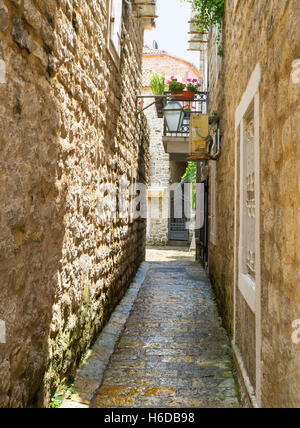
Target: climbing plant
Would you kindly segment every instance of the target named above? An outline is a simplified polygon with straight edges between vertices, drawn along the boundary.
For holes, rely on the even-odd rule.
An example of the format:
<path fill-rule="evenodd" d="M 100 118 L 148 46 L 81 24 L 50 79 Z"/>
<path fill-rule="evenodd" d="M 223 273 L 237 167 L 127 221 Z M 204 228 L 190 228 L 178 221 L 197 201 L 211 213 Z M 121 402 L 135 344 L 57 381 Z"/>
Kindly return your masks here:
<path fill-rule="evenodd" d="M 192 184 L 192 207 L 195 208 L 196 200 L 196 191 L 197 171 L 197 163 L 195 162 L 188 162 L 185 174 L 184 175 L 181 180 L 181 185 L 189 183 Z"/>
<path fill-rule="evenodd" d="M 221 38 L 222 19 L 223 19 L 226 0 L 185 0 L 192 4 L 193 10 L 197 14 L 197 18 L 195 19 L 195 23 L 198 27 L 200 31 L 208 30 L 211 26 L 215 26 L 218 30 L 217 35 L 217 43 L 219 43 Z"/>
<path fill-rule="evenodd" d="M 197 163 L 195 162 L 188 162 L 188 164 L 184 176 L 182 177 L 181 184 L 190 183 L 196 183 L 197 169 Z"/>

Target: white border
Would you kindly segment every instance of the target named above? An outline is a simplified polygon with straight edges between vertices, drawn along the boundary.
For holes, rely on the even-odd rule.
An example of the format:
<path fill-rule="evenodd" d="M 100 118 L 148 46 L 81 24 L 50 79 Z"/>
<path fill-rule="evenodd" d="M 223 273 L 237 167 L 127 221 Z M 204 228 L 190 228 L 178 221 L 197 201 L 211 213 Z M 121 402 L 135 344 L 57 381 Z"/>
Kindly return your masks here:
<path fill-rule="evenodd" d="M 234 252 L 234 335 L 233 343 L 236 348 L 237 299 L 235 294 L 238 286 L 248 305 L 255 314 L 256 324 L 256 399 L 258 407 L 261 407 L 261 353 L 262 345 L 261 322 L 261 268 L 260 245 L 260 111 L 259 88 L 261 77 L 261 68 L 258 63 L 250 79 L 249 83 L 235 114 L 235 137 L 237 142 L 238 138 L 237 130 L 240 125 L 240 152 L 241 157 L 238 160 L 237 143 L 235 146 L 235 212 L 234 241 L 235 243 Z M 256 203 L 256 235 L 255 239 L 256 245 L 256 276 L 255 287 L 240 274 L 241 254 L 241 245 L 238 246 L 238 234 L 237 232 L 238 216 L 240 216 L 240 233 L 242 230 L 242 203 L 238 208 L 237 198 L 238 182 L 243 173 L 243 164 L 240 165 L 240 176 L 238 176 L 238 162 L 242 159 L 244 124 L 244 117 L 249 109 L 254 100 L 255 156 L 255 181 Z M 239 254 L 239 266 L 237 260 L 237 254 Z M 242 370 L 241 365 L 242 361 L 238 362 Z M 242 199 L 242 187 L 240 197 Z M 239 272 L 237 272 L 237 267 L 239 267 Z"/>

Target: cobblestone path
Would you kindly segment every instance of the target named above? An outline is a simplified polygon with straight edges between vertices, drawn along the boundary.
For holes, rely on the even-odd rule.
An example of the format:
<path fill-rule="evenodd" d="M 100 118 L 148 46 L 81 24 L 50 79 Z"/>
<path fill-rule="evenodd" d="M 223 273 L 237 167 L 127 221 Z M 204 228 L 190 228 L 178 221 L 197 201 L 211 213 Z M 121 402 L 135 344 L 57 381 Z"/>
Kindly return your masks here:
<path fill-rule="evenodd" d="M 102 383 L 91 402 L 90 407 L 204 407 L 223 408 L 239 406 L 236 387 L 233 375 L 229 341 L 219 319 L 213 298 L 211 287 L 202 268 L 186 253 L 172 249 L 159 251 L 153 250 L 148 251 L 149 269 L 145 280 L 142 285 L 125 328 L 105 371 Z"/>

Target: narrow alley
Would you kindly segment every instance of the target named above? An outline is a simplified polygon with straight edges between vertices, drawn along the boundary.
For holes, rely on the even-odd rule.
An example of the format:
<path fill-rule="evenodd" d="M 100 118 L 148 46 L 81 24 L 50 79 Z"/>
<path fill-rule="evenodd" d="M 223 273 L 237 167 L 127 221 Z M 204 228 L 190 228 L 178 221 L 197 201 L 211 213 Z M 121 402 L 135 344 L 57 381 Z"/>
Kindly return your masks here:
<path fill-rule="evenodd" d="M 199 425 L 204 408 L 300 408 L 300 0 L 0 0 L 0 408 L 60 409 L 65 408 L 99 408 L 97 423 L 106 423 L 106 407 L 112 415 L 131 414 L 152 414 L 152 408 L 162 415 L 201 414 L 191 422 Z"/>
<path fill-rule="evenodd" d="M 102 382 L 90 402 L 83 399 L 90 388 L 97 385 L 97 365 L 94 358 L 103 363 L 103 345 L 100 351 L 98 343 L 78 376 L 85 372 L 86 380 L 80 379 L 75 384 L 76 394 L 73 403 L 66 403 L 64 407 L 78 407 L 76 401 L 88 403 L 90 407 L 103 408 L 141 407 L 152 408 L 224 408 L 239 407 L 236 386 L 232 371 L 231 351 L 228 338 L 218 315 L 211 286 L 204 271 L 199 263 L 194 261 L 194 254 L 189 253 L 187 249 L 167 248 L 163 249 L 151 249 L 147 251 L 148 270 L 125 326 L 104 373 Z M 116 317 L 114 313 L 106 329 L 112 333 Z M 109 347 L 107 335 L 104 344 Z"/>

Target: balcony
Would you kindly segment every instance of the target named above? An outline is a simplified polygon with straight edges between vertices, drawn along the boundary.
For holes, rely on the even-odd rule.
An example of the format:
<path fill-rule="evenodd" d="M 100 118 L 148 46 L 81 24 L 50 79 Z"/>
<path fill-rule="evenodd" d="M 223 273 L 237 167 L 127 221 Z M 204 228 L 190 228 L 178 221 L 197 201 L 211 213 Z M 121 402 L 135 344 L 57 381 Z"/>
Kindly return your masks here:
<path fill-rule="evenodd" d="M 181 128 L 175 132 L 169 132 L 166 121 L 164 118 L 164 125 L 163 142 L 166 153 L 170 154 L 170 161 L 186 161 L 189 154 L 189 147 L 190 125 L 190 118 L 192 114 L 207 114 L 208 92 L 202 92 L 195 95 L 195 101 L 188 101 L 184 99 L 176 99 L 182 107 L 186 106 L 190 107 L 191 111 L 185 111 L 185 114 Z"/>

